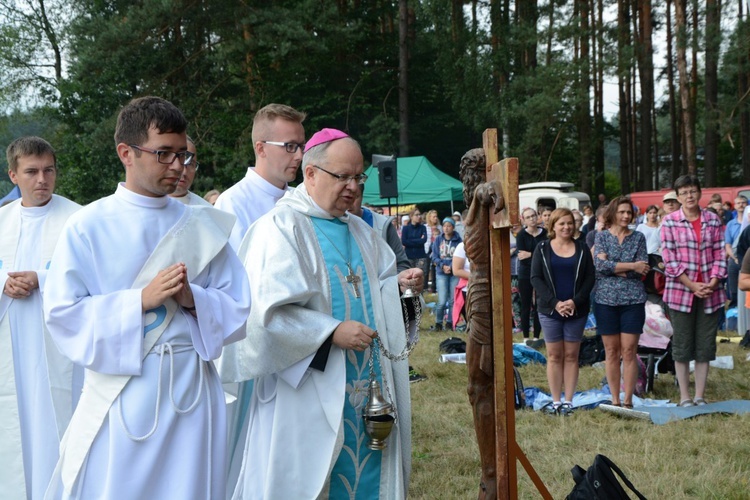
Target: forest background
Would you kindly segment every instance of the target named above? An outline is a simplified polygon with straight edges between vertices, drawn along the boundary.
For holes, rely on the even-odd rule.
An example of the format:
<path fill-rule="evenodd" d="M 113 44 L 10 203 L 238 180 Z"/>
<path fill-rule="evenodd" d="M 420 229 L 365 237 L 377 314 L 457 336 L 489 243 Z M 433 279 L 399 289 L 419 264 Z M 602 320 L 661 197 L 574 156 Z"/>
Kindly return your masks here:
<path fill-rule="evenodd" d="M 488 127 L 499 129 L 502 156 L 519 156 L 522 182 L 549 180 L 573 182 L 582 191 L 610 195 L 666 187 L 681 173 L 698 173 L 706 186 L 750 184 L 750 26 L 744 1 L 700 0 L 224 0 L 0 0 L 0 147 L 24 133 L 45 136 L 57 149 L 61 169 L 57 191 L 83 204 L 110 193 L 124 174 L 112 144 L 116 116 L 122 105 L 135 96 L 157 95 L 175 102 L 190 120 L 189 133 L 197 142 L 201 167 L 193 190 L 201 194 L 212 188 L 225 189 L 237 181 L 254 161 L 250 133 L 254 111 L 271 102 L 286 103 L 309 114 L 305 124 L 308 135 L 323 127 L 343 128 L 360 141 L 366 154 L 424 155 L 445 172 L 457 177 L 459 160 L 468 149 L 481 146 L 481 132 Z M 606 114 L 605 84 L 617 84 L 616 112 Z M 0 195 L 11 189 L 7 178 L 0 180 Z M 8 170 L 2 155 L 0 171 Z"/>

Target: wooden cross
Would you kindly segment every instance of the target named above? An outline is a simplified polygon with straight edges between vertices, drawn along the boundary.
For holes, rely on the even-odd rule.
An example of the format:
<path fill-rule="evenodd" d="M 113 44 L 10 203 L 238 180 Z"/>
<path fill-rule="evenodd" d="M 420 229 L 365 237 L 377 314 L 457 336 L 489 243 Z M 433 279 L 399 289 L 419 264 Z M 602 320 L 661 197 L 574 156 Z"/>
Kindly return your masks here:
<path fill-rule="evenodd" d="M 544 500 L 552 498 L 541 479 L 517 443 L 515 433 L 514 386 L 513 368 L 511 294 L 510 279 L 510 225 L 519 220 L 518 175 L 518 158 L 499 159 L 496 129 L 486 129 L 483 135 L 483 146 L 486 162 L 486 178 L 488 182 L 496 181 L 502 189 L 505 208 L 498 213 L 491 215 L 491 224 L 487 229 L 490 235 L 492 317 L 493 333 L 493 357 L 495 385 L 495 430 L 497 487 L 496 498 L 518 498 L 516 460 L 520 461 Z"/>

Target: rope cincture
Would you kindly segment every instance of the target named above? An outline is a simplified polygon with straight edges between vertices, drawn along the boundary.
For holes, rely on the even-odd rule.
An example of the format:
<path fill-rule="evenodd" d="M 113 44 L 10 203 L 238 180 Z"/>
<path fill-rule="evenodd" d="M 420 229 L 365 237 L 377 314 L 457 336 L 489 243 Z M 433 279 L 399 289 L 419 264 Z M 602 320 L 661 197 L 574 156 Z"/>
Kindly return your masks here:
<path fill-rule="evenodd" d="M 145 435 L 137 436 L 130 432 L 125 422 L 122 407 L 122 398 L 118 398 L 118 415 L 120 424 L 128 438 L 135 442 L 142 442 L 152 437 L 158 428 L 159 418 L 159 411 L 162 388 L 162 371 L 165 354 L 169 354 L 169 396 L 172 408 L 177 415 L 185 415 L 193 412 L 201 401 L 204 389 L 208 399 L 208 428 L 211 429 L 213 425 L 212 404 L 210 391 L 206 375 L 207 363 L 201 360 L 192 343 L 180 342 L 166 342 L 154 346 L 148 354 L 159 354 L 159 375 L 157 381 L 157 390 L 154 413 L 154 421 L 151 429 Z M 186 408 L 179 408 L 174 396 L 174 354 L 193 351 L 198 361 L 199 378 L 198 385 L 198 391 L 193 402 Z M 212 432 L 208 431 L 208 446 L 209 450 L 208 463 L 207 498 L 211 497 L 212 473 L 213 438 Z"/>

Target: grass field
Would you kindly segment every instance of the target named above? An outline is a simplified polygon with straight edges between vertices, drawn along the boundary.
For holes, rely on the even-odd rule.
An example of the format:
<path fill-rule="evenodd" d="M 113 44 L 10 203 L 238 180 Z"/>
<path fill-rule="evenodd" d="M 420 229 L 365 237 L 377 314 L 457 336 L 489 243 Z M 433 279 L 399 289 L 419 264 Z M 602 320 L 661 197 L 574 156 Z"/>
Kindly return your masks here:
<path fill-rule="evenodd" d="M 517 441 L 554 498 L 564 498 L 574 485 L 570 470 L 576 463 L 587 469 L 597 452 L 608 456 L 625 472 L 636 487 L 649 499 L 697 498 L 726 499 L 750 499 L 750 415 L 708 415 L 658 426 L 647 421 L 624 419 L 600 410 L 579 410 L 570 418 L 550 417 L 528 409 L 515 412 Z M 415 499 L 476 499 L 479 479 L 479 461 L 471 410 L 466 392 L 467 374 L 465 365 L 439 362 L 439 343 L 449 335 L 445 332 L 422 331 L 420 342 L 410 359 L 410 363 L 429 379 L 412 385 L 413 462 L 409 497 Z M 750 398 L 750 362 L 746 360 L 749 352 L 735 344 L 720 343 L 718 355 L 733 355 L 734 370 L 711 369 L 706 396 L 709 401 Z M 680 399 L 672 374 L 662 374 L 657 378 L 653 393 L 646 395 L 655 399 Z M 548 393 L 545 368 L 537 364 L 520 368 L 525 387 L 536 386 Z M 583 367 L 577 387 L 581 390 L 599 387 L 604 374 L 603 368 Z M 517 463 L 519 498 L 541 498 L 519 462 Z"/>

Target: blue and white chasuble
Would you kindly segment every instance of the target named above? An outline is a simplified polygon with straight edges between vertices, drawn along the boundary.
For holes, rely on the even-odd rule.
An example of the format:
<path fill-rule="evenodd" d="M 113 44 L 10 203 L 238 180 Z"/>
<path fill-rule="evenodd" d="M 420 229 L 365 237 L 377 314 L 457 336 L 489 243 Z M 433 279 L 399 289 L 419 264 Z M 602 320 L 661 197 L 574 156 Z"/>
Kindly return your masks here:
<path fill-rule="evenodd" d="M 362 417 L 369 385 L 369 362 L 372 349 L 362 351 L 346 350 L 346 396 L 344 408 L 344 445 L 331 473 L 330 498 L 335 499 L 343 498 L 358 499 L 379 498 L 380 472 L 382 454 L 381 450 L 371 450 L 366 446 L 368 439 Z M 353 240 L 347 225 L 337 219 L 325 219 L 313 218 L 313 223 L 329 274 L 333 309 L 331 315 L 339 321 L 356 320 L 375 330 L 374 321 L 367 307 L 371 300 L 369 289 L 370 285 L 359 248 Z M 342 255 L 346 256 L 351 251 L 350 269 L 362 280 L 357 285 L 346 282 L 347 264 Z M 380 366 L 376 359 L 374 366 L 377 379 L 381 385 Z M 355 297 L 354 286 L 358 287 L 360 298 Z"/>

